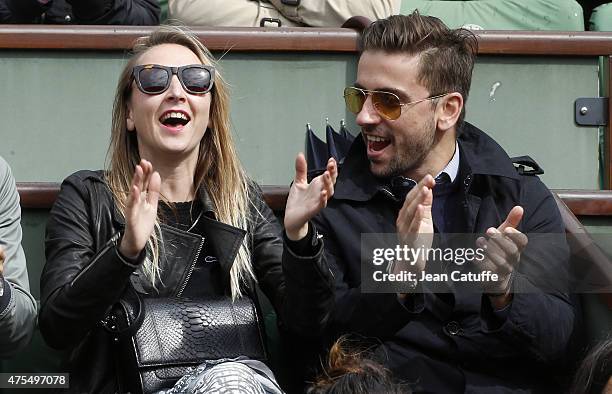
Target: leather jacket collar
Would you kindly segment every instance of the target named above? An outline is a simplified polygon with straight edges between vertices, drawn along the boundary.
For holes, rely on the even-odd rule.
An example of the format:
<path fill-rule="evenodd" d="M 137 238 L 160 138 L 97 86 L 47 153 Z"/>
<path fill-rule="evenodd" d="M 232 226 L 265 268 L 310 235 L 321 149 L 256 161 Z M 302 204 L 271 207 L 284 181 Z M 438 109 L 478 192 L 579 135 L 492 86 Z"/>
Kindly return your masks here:
<path fill-rule="evenodd" d="M 205 242 L 221 264 L 224 282 L 229 290 L 230 271 L 236 256 L 246 234 L 245 230 L 217 221 L 213 202 L 203 186 L 198 190 L 198 196 L 204 209 L 204 213 L 194 228 L 192 232 L 183 231 L 161 224 L 164 252 L 160 264 L 161 271 L 166 273 L 162 288 L 155 289 L 143 281 L 141 268 L 136 271 L 131 280 L 136 289 L 144 293 L 157 292 L 161 295 L 180 295 L 181 285 L 188 278 L 190 266 Z M 125 219 L 112 201 L 110 190 L 108 192 L 108 200 L 105 205 L 113 207 L 112 220 L 117 231 L 123 232 L 125 228 Z M 87 178 L 105 185 L 103 171 L 90 172 Z"/>

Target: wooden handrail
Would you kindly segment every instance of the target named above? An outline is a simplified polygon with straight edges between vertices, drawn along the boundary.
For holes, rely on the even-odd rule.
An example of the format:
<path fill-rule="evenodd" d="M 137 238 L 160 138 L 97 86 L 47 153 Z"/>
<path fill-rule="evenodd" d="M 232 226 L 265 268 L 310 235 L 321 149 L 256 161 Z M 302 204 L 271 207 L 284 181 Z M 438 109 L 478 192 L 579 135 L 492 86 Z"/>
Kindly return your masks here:
<path fill-rule="evenodd" d="M 212 28 L 196 27 L 192 29 L 210 50 L 217 51 L 247 52 L 262 51 L 357 52 L 358 31 L 345 28 L 302 28 L 298 27 L 276 28 L 216 27 Z M 136 38 L 150 33 L 155 27 L 122 26 L 0 25 L 0 48 L 6 49 L 73 50 L 129 50 Z M 479 54 L 492 55 L 567 56 L 602 56 L 612 54 L 612 32 L 563 32 L 541 31 L 476 31 L 479 41 Z"/>
<path fill-rule="evenodd" d="M 612 216 L 612 191 L 602 190 L 580 190 L 556 189 L 555 191 L 576 216 Z M 58 183 L 33 182 L 21 182 L 16 184 L 21 200 L 21 206 L 26 209 L 50 209 L 58 195 L 60 186 Z M 263 186 L 265 200 L 272 209 L 276 211 L 282 211 L 284 208 L 289 188 L 285 186 Z"/>
<path fill-rule="evenodd" d="M 608 32 L 559 32 L 537 31 L 475 31 L 479 39 L 479 54 L 496 55 L 520 55 L 543 56 L 604 56 L 612 53 L 612 33 Z"/>
<path fill-rule="evenodd" d="M 20 203 L 22 208 L 29 209 L 50 209 L 59 194 L 60 188 L 60 184 L 47 182 L 18 182 L 17 185 L 18 192 L 20 196 Z"/>
<path fill-rule="evenodd" d="M 356 52 L 357 48 L 357 32 L 351 29 L 329 28 L 258 28 L 225 27 L 221 28 L 194 28 L 193 31 L 210 50 L 217 51 L 315 51 Z M 123 26 L 94 26 L 0 25 L 0 48 L 16 49 L 101 50 L 127 50 L 131 48 L 135 39 L 153 32 L 154 27 Z"/>
<path fill-rule="evenodd" d="M 608 216 L 612 215 L 612 191 L 608 190 L 580 190 L 559 189 L 554 190 L 558 195 L 576 216 Z"/>

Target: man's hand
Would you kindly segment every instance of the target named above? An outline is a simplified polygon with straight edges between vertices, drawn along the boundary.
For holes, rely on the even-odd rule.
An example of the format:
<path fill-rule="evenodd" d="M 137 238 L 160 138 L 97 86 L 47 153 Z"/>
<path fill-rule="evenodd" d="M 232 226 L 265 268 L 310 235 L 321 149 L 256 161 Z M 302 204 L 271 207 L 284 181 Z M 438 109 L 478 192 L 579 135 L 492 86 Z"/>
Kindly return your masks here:
<path fill-rule="evenodd" d="M 306 160 L 303 154 L 299 152 L 295 162 L 295 177 L 289 192 L 285 210 L 284 223 L 286 233 L 288 238 L 293 241 L 299 240 L 305 237 L 308 232 L 308 221 L 324 208 L 334 192 L 334 186 L 338 173 L 336 161 L 332 157 L 328 161 L 326 171 L 321 175 L 315 178 L 309 183 L 307 181 L 307 165 Z"/>
<path fill-rule="evenodd" d="M 148 161 L 143 159 L 140 164 L 136 166 L 129 197 L 127 203 L 125 215 L 126 225 L 125 231 L 119 249 L 122 254 L 129 258 L 136 258 L 144 248 L 154 229 L 154 225 L 157 217 L 157 210 L 161 184 L 160 174 L 153 170 L 152 164 Z"/>
<path fill-rule="evenodd" d="M 406 196 L 404 203 L 398 214 L 396 221 L 396 227 L 401 245 L 405 245 L 411 248 L 430 248 L 432 244 L 434 230 L 431 210 L 433 201 L 433 192 L 432 190 L 435 185 L 435 179 L 430 175 L 426 175 Z M 423 257 L 412 266 L 406 262 L 396 262 L 394 268 L 394 272 L 406 271 L 413 272 L 417 274 L 424 270 L 426 261 Z"/>
<path fill-rule="evenodd" d="M 3 270 L 5 258 L 5 253 L 3 247 L 0 246 L 0 275 L 3 275 Z"/>
<path fill-rule="evenodd" d="M 477 246 L 486 250 L 484 259 L 480 262 L 475 262 L 481 271 L 489 270 L 493 273 L 497 273 L 500 279 L 496 282 L 487 283 L 484 288 L 485 292 L 489 295 L 492 303 L 498 309 L 508 305 L 512 298 L 511 289 L 511 282 L 512 274 L 517 267 L 520 260 L 521 254 L 527 245 L 528 241 L 527 236 L 516 229 L 522 219 L 524 213 L 523 208 L 515 205 L 509 213 L 505 221 L 497 228 L 492 227 L 486 230 L 487 240 L 483 237 L 478 238 L 476 242 Z"/>

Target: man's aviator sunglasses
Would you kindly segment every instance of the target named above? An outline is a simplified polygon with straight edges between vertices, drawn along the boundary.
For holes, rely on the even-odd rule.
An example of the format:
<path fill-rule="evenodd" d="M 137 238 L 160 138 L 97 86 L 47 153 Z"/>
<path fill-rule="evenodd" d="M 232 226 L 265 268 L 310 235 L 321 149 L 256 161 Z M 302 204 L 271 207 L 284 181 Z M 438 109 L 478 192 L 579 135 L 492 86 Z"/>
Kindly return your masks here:
<path fill-rule="evenodd" d="M 193 94 L 205 94 L 213 88 L 215 69 L 211 66 L 197 64 L 178 67 L 173 67 L 151 64 L 149 65 L 140 65 L 133 68 L 132 75 L 136 82 L 137 86 L 143 93 L 153 95 L 160 94 L 166 91 L 170 85 L 171 81 L 173 75 L 177 75 L 179 81 L 186 92 Z"/>
<path fill-rule="evenodd" d="M 397 95 L 391 92 L 368 90 L 355 87 L 346 87 L 344 90 L 344 95 L 346 106 L 351 113 L 358 114 L 362 109 L 369 94 L 372 98 L 372 103 L 378 114 L 388 120 L 395 120 L 400 117 L 403 106 L 413 105 L 424 101 L 436 99 L 447 95 L 448 93 L 431 96 L 426 98 L 406 103 L 402 103 Z"/>

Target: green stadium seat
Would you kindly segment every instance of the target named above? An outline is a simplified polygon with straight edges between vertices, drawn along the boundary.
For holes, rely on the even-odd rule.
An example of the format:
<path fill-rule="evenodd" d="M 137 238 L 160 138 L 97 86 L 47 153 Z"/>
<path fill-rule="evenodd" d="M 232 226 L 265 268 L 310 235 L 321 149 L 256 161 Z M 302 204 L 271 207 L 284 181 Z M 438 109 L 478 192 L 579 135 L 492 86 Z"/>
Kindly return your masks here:
<path fill-rule="evenodd" d="M 469 27 L 475 25 L 487 30 L 543 30 L 584 31 L 583 9 L 576 0 L 431 0 L 402 0 L 400 14 L 409 14 L 415 9 L 419 10 L 421 14 L 436 16 L 446 23 L 449 27 L 456 28 L 464 26 Z"/>
<path fill-rule="evenodd" d="M 589 20 L 589 30 L 596 31 L 612 31 L 612 3 L 608 3 L 599 6 L 593 9 L 591 16 Z"/>
<path fill-rule="evenodd" d="M 159 0 L 160 10 L 161 10 L 160 19 L 161 24 L 165 24 L 168 23 L 168 0 Z"/>

